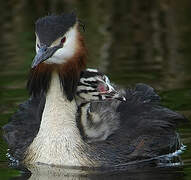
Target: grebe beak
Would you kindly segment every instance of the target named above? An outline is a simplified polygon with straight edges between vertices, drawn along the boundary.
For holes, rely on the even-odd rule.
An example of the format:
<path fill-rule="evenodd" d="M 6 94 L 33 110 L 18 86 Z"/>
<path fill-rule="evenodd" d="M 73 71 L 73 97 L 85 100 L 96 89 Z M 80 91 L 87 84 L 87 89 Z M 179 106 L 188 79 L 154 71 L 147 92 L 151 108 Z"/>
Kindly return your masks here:
<path fill-rule="evenodd" d="M 52 47 L 48 47 L 45 45 L 43 45 L 43 46 L 39 48 L 38 52 L 33 60 L 31 67 L 34 68 L 39 64 L 43 62 L 52 56 L 58 49 L 62 47 L 61 43 L 60 45 L 59 45 Z"/>

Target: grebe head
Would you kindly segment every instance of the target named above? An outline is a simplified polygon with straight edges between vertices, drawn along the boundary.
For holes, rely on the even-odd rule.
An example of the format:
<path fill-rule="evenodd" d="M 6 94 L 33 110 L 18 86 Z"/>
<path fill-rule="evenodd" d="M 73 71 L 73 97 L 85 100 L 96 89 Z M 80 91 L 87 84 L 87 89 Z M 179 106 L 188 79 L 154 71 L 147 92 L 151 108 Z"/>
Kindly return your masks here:
<path fill-rule="evenodd" d="M 48 91 L 51 79 L 52 72 L 56 72 L 59 76 L 61 85 L 64 92 L 70 102 L 75 95 L 77 84 L 79 80 L 80 76 L 80 72 L 85 69 L 86 63 L 86 59 L 87 51 L 84 42 L 83 38 L 79 31 L 79 23 L 75 14 L 72 13 L 70 14 L 52 15 L 41 18 L 36 21 L 35 31 L 36 37 L 36 55 L 32 63 L 32 67 L 29 78 L 27 86 L 29 90 L 29 93 L 34 95 L 42 92 L 42 91 L 46 93 Z"/>
<path fill-rule="evenodd" d="M 36 31 L 36 53 L 37 53 L 34 59 L 32 64 L 32 68 L 36 67 L 38 64 L 43 62 L 49 64 L 60 64 L 64 63 L 74 55 L 77 50 L 78 46 L 80 45 L 78 39 L 79 34 L 78 33 L 78 22 L 76 17 L 73 13 L 71 14 L 63 14 L 59 16 L 51 15 L 53 16 L 47 16 L 38 20 L 37 19 L 35 33 Z"/>
<path fill-rule="evenodd" d="M 115 90 L 113 86 L 112 86 L 108 77 L 102 73 L 97 71 L 96 69 L 86 69 L 86 70 L 81 72 L 81 77 L 79 83 L 77 87 L 77 96 L 87 102 L 88 101 L 98 101 L 116 99 L 123 101 L 125 101 L 125 97 L 119 94 L 119 92 Z"/>

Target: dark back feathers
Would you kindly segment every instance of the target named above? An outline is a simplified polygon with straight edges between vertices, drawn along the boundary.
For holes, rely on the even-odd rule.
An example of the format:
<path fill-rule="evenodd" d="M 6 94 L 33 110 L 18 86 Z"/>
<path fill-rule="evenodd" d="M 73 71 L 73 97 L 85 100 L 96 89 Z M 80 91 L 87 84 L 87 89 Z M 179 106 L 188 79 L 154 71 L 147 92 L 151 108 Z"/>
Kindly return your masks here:
<path fill-rule="evenodd" d="M 180 114 L 173 111 L 167 108 L 160 106 L 160 97 L 155 93 L 153 88 L 147 85 L 143 84 L 137 84 L 135 88 L 131 89 L 126 89 L 125 96 L 128 101 L 118 104 L 117 111 L 120 115 L 120 127 L 111 135 L 104 141 L 98 143 L 92 142 L 92 146 L 102 153 L 106 157 L 113 160 L 115 164 L 116 163 L 126 163 L 130 161 L 156 157 L 162 155 L 172 153 L 181 148 L 181 143 L 178 135 L 175 130 L 177 122 L 185 120 L 185 117 Z"/>
<path fill-rule="evenodd" d="M 3 125 L 4 138 L 8 144 L 10 151 L 9 153 L 15 158 L 22 161 L 24 153 L 27 147 L 31 144 L 33 140 L 36 136 L 38 132 L 40 126 L 41 118 L 45 103 L 45 97 L 42 93 L 41 96 L 38 96 L 32 97 L 27 101 L 22 104 L 20 104 L 18 109 L 16 113 L 12 116 L 9 122 L 9 123 L 4 126 Z"/>

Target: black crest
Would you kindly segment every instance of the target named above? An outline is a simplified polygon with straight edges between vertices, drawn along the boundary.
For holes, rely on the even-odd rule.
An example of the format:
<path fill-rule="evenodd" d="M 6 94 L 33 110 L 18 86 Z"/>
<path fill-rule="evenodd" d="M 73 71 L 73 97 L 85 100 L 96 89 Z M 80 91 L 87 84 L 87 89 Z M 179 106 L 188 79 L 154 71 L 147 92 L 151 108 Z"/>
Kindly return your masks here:
<path fill-rule="evenodd" d="M 58 38 L 64 35 L 69 29 L 71 27 L 76 23 L 77 19 L 75 14 L 73 13 L 68 14 L 54 15 L 44 17 L 37 20 L 36 22 L 36 26 L 35 30 L 37 34 L 41 44 L 45 44 L 49 46 L 50 46 L 52 42 L 56 40 Z"/>

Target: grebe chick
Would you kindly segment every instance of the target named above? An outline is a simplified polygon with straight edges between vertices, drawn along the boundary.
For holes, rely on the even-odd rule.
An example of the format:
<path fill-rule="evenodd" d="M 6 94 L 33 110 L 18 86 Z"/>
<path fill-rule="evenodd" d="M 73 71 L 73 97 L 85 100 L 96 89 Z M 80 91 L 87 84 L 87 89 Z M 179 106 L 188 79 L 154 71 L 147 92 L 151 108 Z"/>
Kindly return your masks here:
<path fill-rule="evenodd" d="M 115 106 L 116 107 L 118 103 L 117 101 L 125 101 L 125 97 L 124 97 L 112 87 L 108 77 L 102 73 L 97 71 L 96 69 L 87 69 L 81 73 L 81 77 L 77 89 L 77 95 L 76 95 L 78 107 L 78 113 L 77 120 L 79 129 L 84 140 L 88 142 L 101 141 L 106 140 L 108 136 L 112 134 L 115 130 L 119 128 L 119 124 L 120 122 L 119 118 L 119 114 L 116 110 Z"/>

